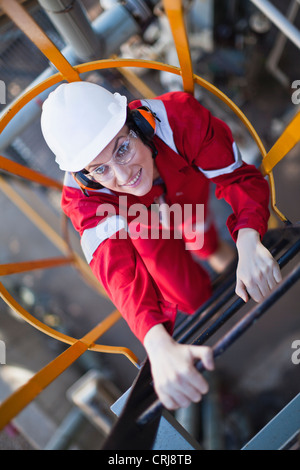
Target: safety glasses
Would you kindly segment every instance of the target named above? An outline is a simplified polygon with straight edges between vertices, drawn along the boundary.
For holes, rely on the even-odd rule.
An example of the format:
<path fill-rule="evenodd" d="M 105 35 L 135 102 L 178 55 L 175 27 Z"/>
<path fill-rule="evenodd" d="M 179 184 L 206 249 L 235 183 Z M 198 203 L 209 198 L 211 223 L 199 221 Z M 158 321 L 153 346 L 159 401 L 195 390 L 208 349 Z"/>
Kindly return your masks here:
<path fill-rule="evenodd" d="M 135 154 L 136 142 L 138 137 L 136 133 L 132 130 L 130 130 L 127 136 L 118 148 L 113 154 L 111 159 L 107 162 L 100 165 L 90 172 L 84 169 L 84 174 L 90 179 L 95 181 L 104 182 L 111 180 L 114 176 L 113 165 L 125 165 L 129 163 L 133 158 Z"/>

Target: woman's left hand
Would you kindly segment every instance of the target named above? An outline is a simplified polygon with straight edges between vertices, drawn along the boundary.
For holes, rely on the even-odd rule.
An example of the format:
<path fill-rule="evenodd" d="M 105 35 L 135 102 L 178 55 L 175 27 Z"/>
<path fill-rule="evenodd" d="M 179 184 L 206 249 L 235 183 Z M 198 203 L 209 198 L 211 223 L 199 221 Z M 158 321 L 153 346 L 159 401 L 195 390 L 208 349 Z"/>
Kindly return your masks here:
<path fill-rule="evenodd" d="M 242 298 L 246 302 L 249 300 L 249 294 L 254 301 L 259 302 L 265 299 L 280 282 L 282 278 L 279 266 L 268 250 L 264 246 L 261 242 L 259 234 L 255 229 L 245 228 L 239 230 L 236 244 L 239 258 L 237 269 L 236 294 Z"/>

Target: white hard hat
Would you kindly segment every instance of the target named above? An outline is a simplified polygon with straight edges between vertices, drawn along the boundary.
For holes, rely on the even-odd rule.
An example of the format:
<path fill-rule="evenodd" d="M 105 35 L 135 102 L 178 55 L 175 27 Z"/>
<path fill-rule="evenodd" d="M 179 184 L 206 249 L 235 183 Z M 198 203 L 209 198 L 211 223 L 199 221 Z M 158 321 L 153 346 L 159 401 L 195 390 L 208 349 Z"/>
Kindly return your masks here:
<path fill-rule="evenodd" d="M 105 148 L 121 129 L 125 123 L 127 112 L 127 98 L 117 93 L 112 93 L 100 86 L 89 82 L 79 81 L 60 85 L 50 94 L 43 104 L 41 120 L 41 129 L 47 144 L 55 155 L 60 169 L 72 172 L 80 171 L 88 164 Z"/>

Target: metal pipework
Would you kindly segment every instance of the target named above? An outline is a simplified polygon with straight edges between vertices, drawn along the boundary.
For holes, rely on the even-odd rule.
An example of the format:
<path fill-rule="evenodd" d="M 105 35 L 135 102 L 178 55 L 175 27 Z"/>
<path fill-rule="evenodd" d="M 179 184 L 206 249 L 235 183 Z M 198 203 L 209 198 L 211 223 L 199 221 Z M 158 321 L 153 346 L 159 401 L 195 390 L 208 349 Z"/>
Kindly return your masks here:
<path fill-rule="evenodd" d="M 142 30 L 139 24 L 127 8 L 119 3 L 110 9 L 105 11 L 92 23 L 95 33 L 100 41 L 101 47 L 98 55 L 98 59 L 108 58 L 112 54 L 117 52 L 122 44 L 126 42 L 129 38 L 136 34 L 140 34 Z"/>
<path fill-rule="evenodd" d="M 282 13 L 267 0 L 251 0 L 251 2 L 269 18 L 284 34 L 287 37 L 300 49 L 300 32 Z"/>
<path fill-rule="evenodd" d="M 288 76 L 284 72 L 280 70 L 278 65 L 280 58 L 282 54 L 287 41 L 286 36 L 281 32 L 280 32 L 275 42 L 275 44 L 267 60 L 266 65 L 267 69 L 272 73 L 283 86 L 288 87 L 290 86 L 290 80 Z M 292 23 L 294 22 L 298 13 L 299 7 L 300 9 L 300 4 L 299 0 L 293 0 L 290 4 L 287 13 L 287 19 Z"/>
<path fill-rule="evenodd" d="M 61 35 L 63 26 L 66 25 L 67 35 L 64 34 L 65 39 L 69 44 L 61 51 L 71 65 L 76 65 L 78 62 L 79 55 L 86 54 L 95 54 L 98 59 L 106 58 L 113 53 L 117 51 L 121 44 L 127 41 L 133 35 L 141 32 L 141 27 L 136 20 L 125 6 L 118 4 L 103 13 L 90 24 L 82 7 L 71 16 L 71 10 L 64 13 L 53 13 L 51 18 Z M 5 153 L 5 149 L 10 145 L 17 136 L 21 133 L 40 115 L 41 109 L 41 104 L 48 95 L 52 89 L 49 89 L 24 106 L 6 127 L 0 135 L 0 154 Z M 36 85 L 52 75 L 56 70 L 50 65 L 40 76 L 35 79 L 27 89 Z M 41 5 L 51 5 L 52 10 L 56 7 L 57 12 L 59 4 L 61 9 L 62 2 L 55 0 L 40 0 Z M 72 31 L 72 27 L 75 31 L 80 31 L 80 41 Z M 12 102 L 0 115 L 0 118 L 12 106 Z M 90 57 L 84 56 L 83 61 L 89 61 Z M 138 6 L 144 2 L 141 0 L 136 0 Z M 63 0 L 65 5 L 69 0 Z M 47 7 L 46 13 L 50 14 Z M 79 44 L 82 40 L 84 44 Z"/>
<path fill-rule="evenodd" d="M 104 11 L 92 24 L 88 18 L 87 13 L 80 1 L 58 0 L 38 0 L 41 6 L 66 43 L 72 47 L 75 54 L 81 61 L 87 61 L 106 58 L 114 52 L 133 35 L 141 32 L 140 24 L 125 5 L 117 4 L 108 10 Z"/>
<path fill-rule="evenodd" d="M 75 53 L 80 60 L 91 60 L 99 57 L 100 44 L 99 40 L 88 18 L 85 10 L 82 6 L 80 2 L 67 0 L 38 0 L 39 4 L 45 12 L 64 40 L 66 44 L 72 45 Z"/>

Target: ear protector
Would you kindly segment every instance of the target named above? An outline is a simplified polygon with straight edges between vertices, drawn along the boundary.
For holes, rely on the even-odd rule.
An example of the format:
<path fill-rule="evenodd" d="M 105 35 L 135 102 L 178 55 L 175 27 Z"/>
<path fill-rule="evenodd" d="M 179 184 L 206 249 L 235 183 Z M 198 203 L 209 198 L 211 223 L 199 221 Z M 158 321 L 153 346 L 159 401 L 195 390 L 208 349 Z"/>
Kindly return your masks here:
<path fill-rule="evenodd" d="M 151 111 L 147 106 L 143 106 L 130 111 L 129 116 L 129 126 L 131 120 L 135 129 L 140 134 L 142 139 L 144 139 L 148 141 L 154 137 L 156 128 L 156 119 L 158 120 L 156 114 Z"/>
<path fill-rule="evenodd" d="M 143 143 L 151 148 L 153 158 L 155 158 L 157 154 L 157 151 L 154 144 L 152 140 L 155 134 L 156 126 L 156 120 L 160 121 L 156 114 L 151 111 L 148 107 L 144 106 L 132 110 L 128 109 L 126 124 L 131 128 L 137 132 Z M 85 175 L 89 172 L 85 170 L 80 171 L 71 173 L 78 184 L 83 193 L 88 196 L 87 190 L 98 190 L 104 187 L 101 184 L 91 180 Z"/>
<path fill-rule="evenodd" d="M 86 175 L 88 172 L 85 170 L 81 170 L 83 171 L 73 172 L 72 174 L 75 180 L 78 184 L 84 195 L 88 196 L 87 190 L 97 190 L 103 188 L 101 184 L 94 181 L 88 178 Z"/>

